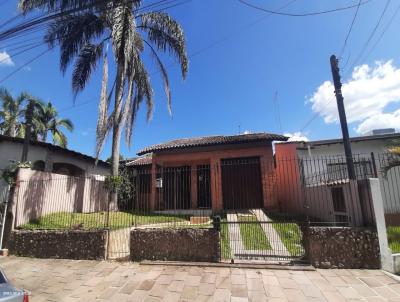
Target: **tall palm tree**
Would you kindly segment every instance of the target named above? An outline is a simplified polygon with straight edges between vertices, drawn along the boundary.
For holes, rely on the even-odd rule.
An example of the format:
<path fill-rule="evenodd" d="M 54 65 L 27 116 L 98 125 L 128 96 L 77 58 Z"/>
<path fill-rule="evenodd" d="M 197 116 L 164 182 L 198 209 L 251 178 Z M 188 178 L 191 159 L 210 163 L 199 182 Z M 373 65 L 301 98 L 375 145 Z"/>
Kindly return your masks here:
<path fill-rule="evenodd" d="M 0 88 L 0 130 L 3 135 L 14 137 L 24 137 L 24 118 L 25 114 L 26 104 L 30 97 L 27 93 L 23 92 L 15 98 L 11 94 L 8 90 L 4 88 Z"/>
<path fill-rule="evenodd" d="M 68 119 L 61 119 L 58 117 L 58 113 L 56 109 L 50 101 L 46 104 L 42 104 L 38 106 L 35 112 L 33 120 L 34 128 L 36 131 L 39 139 L 45 142 L 47 141 L 48 133 L 50 132 L 52 136 L 53 143 L 62 147 L 66 148 L 68 143 L 65 135 L 62 131 L 62 127 L 69 131 L 73 131 L 74 127 L 72 121 Z"/>
<path fill-rule="evenodd" d="M 98 156 L 104 144 L 106 136 L 112 131 L 112 175 L 118 175 L 121 133 L 125 130 L 126 143 L 130 146 L 132 133 L 137 112 L 142 101 L 147 104 L 147 117 L 151 118 L 153 107 L 153 93 L 148 72 L 142 59 L 146 49 L 153 58 L 163 78 L 169 111 L 171 108 L 171 94 L 167 71 L 160 58 L 158 52 L 166 52 L 174 56 L 180 64 L 182 77 L 185 78 L 188 67 L 188 60 L 186 52 L 184 32 L 180 25 L 165 12 L 158 11 L 146 12 L 140 0 L 19 0 L 19 7 L 25 13 L 38 9 L 50 14 L 64 12 L 63 16 L 56 18 L 49 27 L 45 39 L 50 47 L 60 45 L 60 69 L 64 73 L 73 60 L 72 88 L 75 95 L 84 89 L 96 67 L 99 61 L 103 61 L 103 67 L 102 86 L 100 96 L 96 141 L 96 156 Z M 108 56 L 112 50 L 112 61 L 115 65 L 115 76 L 111 81 L 112 85 L 108 85 Z M 115 98 L 112 105 L 110 97 Z M 107 49 L 110 42 L 112 49 Z"/>

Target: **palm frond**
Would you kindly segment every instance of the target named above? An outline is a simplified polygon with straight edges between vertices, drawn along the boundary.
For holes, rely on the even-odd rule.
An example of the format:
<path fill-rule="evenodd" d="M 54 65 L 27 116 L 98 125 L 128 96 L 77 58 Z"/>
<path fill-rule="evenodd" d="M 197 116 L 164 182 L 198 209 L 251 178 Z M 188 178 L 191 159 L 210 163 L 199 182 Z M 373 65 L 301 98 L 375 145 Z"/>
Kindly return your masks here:
<path fill-rule="evenodd" d="M 170 115 L 172 115 L 172 98 L 170 85 L 167 71 L 161 60 L 158 55 L 154 49 L 150 44 L 146 42 L 149 47 L 159 69 L 164 83 L 164 90 L 167 97 L 167 104 L 168 110 Z"/>
<path fill-rule="evenodd" d="M 52 12 L 61 10 L 62 11 L 76 10 L 80 11 L 85 10 L 93 10 L 100 7 L 104 7 L 108 4 L 112 3 L 112 1 L 86 0 L 20 0 L 18 4 L 20 10 L 25 14 L 33 10 L 38 9 L 44 10 L 48 12 Z M 136 2 L 139 0 L 132 0 Z"/>
<path fill-rule="evenodd" d="M 74 130 L 74 126 L 73 122 L 69 119 L 59 119 L 54 121 L 55 123 L 55 128 L 62 127 L 63 127 L 69 131 L 72 132 Z"/>
<path fill-rule="evenodd" d="M 103 50 L 103 42 L 97 45 L 87 44 L 82 48 L 80 53 L 75 63 L 72 78 L 72 83 L 73 91 L 75 96 L 81 91 L 85 88 L 85 86 L 89 79 L 93 70 L 95 70 L 97 63 L 98 59 L 101 58 Z"/>
<path fill-rule="evenodd" d="M 60 131 L 57 130 L 57 131 L 52 132 L 53 142 L 54 144 L 64 148 L 66 148 L 68 143 L 66 136 Z"/>
<path fill-rule="evenodd" d="M 89 44 L 92 39 L 99 38 L 103 33 L 105 28 L 101 19 L 96 15 L 92 13 L 84 13 L 86 14 L 74 15 L 68 15 L 64 17 L 56 19 L 55 21 L 51 23 L 45 36 L 44 40 L 50 47 L 54 47 L 56 44 L 60 45 L 60 70 L 64 73 L 74 57 L 78 55 L 78 54 L 85 45 Z"/>
<path fill-rule="evenodd" d="M 163 12 L 151 12 L 140 15 L 141 24 L 140 28 L 146 32 L 147 32 L 149 40 L 156 45 L 157 49 L 164 52 L 168 51 L 174 55 L 178 60 L 180 64 L 182 77 L 185 78 L 188 70 L 188 58 L 186 50 L 185 36 L 182 28 L 179 23 L 174 20 L 167 14 Z"/>

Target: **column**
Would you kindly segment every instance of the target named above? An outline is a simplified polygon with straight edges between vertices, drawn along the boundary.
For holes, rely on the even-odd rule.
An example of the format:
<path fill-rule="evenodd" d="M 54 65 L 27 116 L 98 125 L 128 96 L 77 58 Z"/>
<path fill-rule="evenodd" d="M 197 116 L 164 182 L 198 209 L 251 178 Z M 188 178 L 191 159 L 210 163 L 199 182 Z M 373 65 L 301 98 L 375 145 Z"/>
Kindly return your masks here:
<path fill-rule="evenodd" d="M 198 193 L 197 182 L 197 166 L 195 165 L 191 165 L 191 207 L 192 209 L 196 209 L 198 208 L 197 191 Z"/>

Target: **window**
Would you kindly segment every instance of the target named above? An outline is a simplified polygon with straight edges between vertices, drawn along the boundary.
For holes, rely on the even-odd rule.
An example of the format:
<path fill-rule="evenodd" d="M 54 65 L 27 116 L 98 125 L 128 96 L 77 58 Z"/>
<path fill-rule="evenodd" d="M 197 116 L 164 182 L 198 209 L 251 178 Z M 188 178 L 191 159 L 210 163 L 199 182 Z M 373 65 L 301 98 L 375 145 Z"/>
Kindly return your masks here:
<path fill-rule="evenodd" d="M 334 211 L 337 212 L 346 212 L 346 207 L 345 198 L 343 190 L 343 187 L 333 187 L 331 190 L 333 205 Z"/>
<path fill-rule="evenodd" d="M 327 166 L 328 179 L 331 180 L 337 180 L 346 179 L 348 178 L 347 163 L 345 162 L 341 162 L 337 163 L 328 163 Z M 358 179 L 362 179 L 367 177 L 371 177 L 373 176 L 372 167 L 370 160 L 361 160 L 363 161 L 358 161 L 354 162 L 354 167 L 357 180 Z"/>
<path fill-rule="evenodd" d="M 35 161 L 32 167 L 32 170 L 40 171 L 44 171 L 45 169 L 45 162 L 41 160 L 37 160 L 39 161 Z"/>

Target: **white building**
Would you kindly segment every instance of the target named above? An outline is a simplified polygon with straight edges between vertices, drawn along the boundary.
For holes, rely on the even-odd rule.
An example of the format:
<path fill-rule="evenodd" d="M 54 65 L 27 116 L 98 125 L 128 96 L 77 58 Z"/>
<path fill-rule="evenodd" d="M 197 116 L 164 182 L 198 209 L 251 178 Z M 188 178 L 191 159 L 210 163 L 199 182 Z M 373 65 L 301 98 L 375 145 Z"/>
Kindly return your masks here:
<path fill-rule="evenodd" d="M 386 173 L 384 168 L 393 155 L 389 153 L 388 148 L 396 140 L 400 140 L 400 133 L 386 133 L 367 136 L 356 137 L 350 138 L 356 175 L 358 179 L 364 179 L 370 177 L 378 177 L 380 180 L 385 209 L 386 214 L 400 214 L 400 166 L 392 168 Z M 280 143 L 275 145 L 275 155 L 277 159 L 292 158 L 303 160 L 306 167 L 302 171 L 302 177 L 305 182 L 316 183 L 328 182 L 332 180 L 344 179 L 348 178 L 343 141 L 342 139 L 330 139 L 325 140 L 302 142 L 290 142 Z"/>
<path fill-rule="evenodd" d="M 110 175 L 110 164 L 100 160 L 95 165 L 96 159 L 90 156 L 45 142 L 32 141 L 29 146 L 28 161 L 32 163 L 34 170 L 49 172 L 66 175 L 73 176 L 100 175 Z M 0 135 L 0 174 L 13 162 L 21 161 L 24 140 L 20 138 L 16 138 Z"/>

